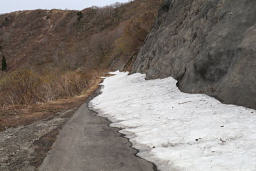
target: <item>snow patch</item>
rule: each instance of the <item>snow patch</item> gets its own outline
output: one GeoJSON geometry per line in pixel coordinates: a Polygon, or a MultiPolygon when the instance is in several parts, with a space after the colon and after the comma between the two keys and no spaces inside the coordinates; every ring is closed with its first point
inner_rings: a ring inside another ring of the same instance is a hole
{"type": "Polygon", "coordinates": [[[100,111],[99,115],[106,117],[112,121],[111,126],[122,128],[122,132],[129,138],[135,148],[141,150],[138,155],[155,163],[160,170],[167,171],[181,170],[192,171],[256,171],[256,111],[251,109],[232,105],[223,104],[213,98],[206,95],[198,94],[187,94],[180,91],[176,86],[176,80],[171,77],[163,79],[149,80],[145,80],[145,74],[134,74],[130,75],[126,72],[116,72],[112,72],[113,76],[106,78],[102,84],[102,93],[90,102],[90,106],[93,110],[100,111]]]}

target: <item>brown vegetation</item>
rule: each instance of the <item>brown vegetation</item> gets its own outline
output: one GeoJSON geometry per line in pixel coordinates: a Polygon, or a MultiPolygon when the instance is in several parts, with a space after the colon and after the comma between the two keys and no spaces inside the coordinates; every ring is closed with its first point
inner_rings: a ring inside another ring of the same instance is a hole
{"type": "Polygon", "coordinates": [[[130,64],[134,61],[134,56],[144,41],[154,22],[158,8],[162,0],[137,0],[123,5],[118,4],[102,8],[95,7],[86,9],[82,11],[45,10],[25,11],[15,12],[8,14],[0,15],[0,57],[5,56],[8,67],[8,72],[0,72],[0,130],[3,140],[0,145],[3,150],[0,154],[0,169],[9,170],[31,170],[29,168],[37,168],[41,163],[54,142],[60,128],[65,124],[75,111],[97,88],[103,76],[107,71],[129,69],[130,64]]]}
{"type": "Polygon", "coordinates": [[[0,115],[0,131],[2,131],[6,129],[6,128],[15,127],[23,125],[27,125],[37,121],[51,117],[55,117],[53,116],[57,114],[56,113],[65,111],[72,108],[77,107],[83,103],[84,103],[87,97],[88,97],[98,88],[99,84],[102,80],[101,76],[103,76],[106,71],[99,72],[95,71],[92,71],[91,75],[86,76],[91,80],[87,83],[88,87],[88,88],[84,89],[81,95],[63,99],[59,99],[54,101],[50,101],[45,103],[32,104],[24,106],[25,105],[10,105],[2,107],[1,106],[0,115]]]}
{"type": "Polygon", "coordinates": [[[2,48],[2,52],[5,56],[10,70],[12,71],[18,68],[31,67],[35,70],[40,70],[49,67],[75,70],[80,67],[84,67],[89,70],[101,67],[107,68],[112,65],[113,67],[113,69],[122,69],[123,63],[127,62],[131,56],[141,45],[155,20],[156,14],[161,0],[137,0],[123,5],[112,6],[101,8],[89,8],[82,11],[43,10],[15,12],[8,14],[0,15],[0,45],[2,48]],[[120,61],[118,65],[113,66],[113,60],[120,61]],[[125,54],[123,57],[121,54],[125,54]],[[107,62],[104,60],[107,58],[107,62]]]}
{"type": "Polygon", "coordinates": [[[1,92],[0,97],[0,105],[25,105],[32,104],[40,102],[46,102],[58,99],[59,98],[71,97],[80,94],[87,86],[87,82],[85,74],[80,72],[72,71],[67,71],[62,73],[60,72],[53,72],[46,74],[39,74],[28,69],[19,70],[4,74],[4,75],[0,81],[0,88],[1,92]]]}
{"type": "Polygon", "coordinates": [[[139,48],[143,43],[145,38],[152,26],[161,0],[137,0],[123,5],[119,4],[102,8],[95,7],[86,9],[82,11],[43,10],[15,12],[8,14],[0,15],[0,54],[6,56],[9,72],[0,75],[0,106],[23,104],[21,105],[34,104],[40,102],[46,102],[62,98],[78,95],[87,88],[87,82],[90,81],[87,75],[93,70],[116,69],[122,70],[132,57],[137,53],[139,48]]]}

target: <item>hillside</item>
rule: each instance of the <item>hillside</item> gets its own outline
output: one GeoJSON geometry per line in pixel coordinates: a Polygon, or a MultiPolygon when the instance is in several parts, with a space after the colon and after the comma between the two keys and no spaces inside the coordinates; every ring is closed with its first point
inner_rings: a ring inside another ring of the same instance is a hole
{"type": "Polygon", "coordinates": [[[142,45],[154,22],[161,0],[153,0],[147,1],[141,0],[137,0],[126,4],[118,4],[101,8],[94,7],[85,9],[81,11],[50,10],[20,11],[8,14],[0,15],[0,57],[5,56],[7,63],[8,73],[1,76],[0,81],[0,105],[19,104],[32,104],[80,94],[91,79],[93,71],[97,71],[123,69],[129,69],[131,61],[142,45]],[[17,81],[19,78],[24,80],[17,81]],[[29,92],[24,95],[23,92],[29,92]]]}
{"type": "Polygon", "coordinates": [[[2,53],[6,56],[10,70],[14,70],[20,67],[32,67],[36,69],[46,67],[62,67],[76,69],[79,67],[85,67],[86,69],[97,68],[100,66],[107,68],[111,65],[115,68],[122,67],[133,53],[135,53],[144,40],[145,37],[150,30],[155,18],[155,14],[158,8],[160,1],[148,1],[138,0],[127,4],[112,6],[101,8],[89,8],[82,11],[45,10],[25,11],[21,11],[3,15],[0,16],[0,42],[2,53]],[[112,60],[116,58],[116,63],[112,65],[112,60]],[[125,37],[124,33],[129,34],[125,37]],[[122,37],[125,41],[120,40],[122,37]],[[125,44],[127,49],[124,49],[125,44]]]}
{"type": "Polygon", "coordinates": [[[256,1],[252,0],[165,0],[158,13],[158,17],[153,28],[139,52],[132,67],[132,74],[125,72],[111,72],[112,76],[105,78],[102,84],[101,94],[90,102],[91,109],[97,111],[99,116],[106,117],[112,122],[111,126],[120,128],[122,133],[132,142],[134,147],[139,150],[139,156],[156,164],[158,170],[169,171],[256,171],[255,145],[256,99],[256,18],[256,1]]]}
{"type": "Polygon", "coordinates": [[[41,164],[54,143],[59,131],[62,127],[74,114],[77,109],[94,93],[106,72],[110,70],[130,70],[133,60],[139,49],[143,44],[146,37],[155,21],[161,0],[136,0],[126,4],[118,4],[101,8],[88,8],[81,11],[56,10],[43,10],[21,11],[0,15],[0,58],[5,57],[7,62],[7,72],[0,72],[0,140],[0,170],[36,170],[41,164]]]}
{"type": "MultiPolygon", "coordinates": [[[[98,153],[111,158],[122,168],[123,164],[111,156],[123,155],[107,155],[114,149],[119,152],[114,145],[109,148],[98,145],[113,140],[109,133],[115,132],[124,144],[139,150],[131,149],[136,155],[154,163],[158,170],[174,170],[255,170],[255,145],[256,97],[256,18],[256,0],[135,0],[125,4],[117,4],[102,8],[92,7],[81,11],[59,10],[43,10],[21,11],[0,15],[0,58],[5,57],[7,62],[7,70],[0,73],[0,170],[37,170],[45,159],[49,150],[60,147],[51,147],[64,126],[63,136],[69,139],[58,142],[68,141],[73,147],[64,144],[60,151],[66,153],[65,149],[80,155],[80,149],[85,150],[79,159],[68,160],[74,153],[63,155],[57,152],[58,159],[61,163],[64,156],[67,165],[79,163],[85,167],[84,157],[97,162],[98,153]],[[70,128],[66,124],[83,103],[83,107],[79,109],[79,116],[70,128]],[[86,147],[96,151],[94,156],[86,152],[86,147]],[[88,143],[88,135],[97,137],[88,143]],[[95,117],[105,122],[102,128],[102,122],[95,122],[95,117]],[[115,129],[106,133],[110,126],[122,129],[115,129]],[[106,119],[97,117],[97,114],[109,119],[106,123],[106,119]],[[110,150],[106,155],[102,149],[110,150]],[[79,141],[73,141],[71,134],[79,141]],[[101,92],[96,91],[102,85],[101,92]],[[108,138],[104,141],[102,134],[108,138]],[[114,70],[121,71],[107,73],[114,70]],[[78,132],[77,136],[71,132],[78,132]]],[[[54,160],[50,160],[55,166],[59,165],[54,160]]]]}
{"type": "Polygon", "coordinates": [[[197,0],[181,0],[177,1],[171,0],[166,0],[159,13],[159,17],[152,31],[149,35],[145,44],[140,51],[133,67],[133,72],[139,72],[146,73],[148,79],[163,78],[171,76],[179,81],[177,85],[182,91],[190,93],[204,93],[215,97],[225,103],[240,105],[256,109],[256,56],[255,58],[256,50],[256,9],[255,11],[256,1],[252,0],[241,0],[229,1],[209,0],[205,1],[197,0]]]}

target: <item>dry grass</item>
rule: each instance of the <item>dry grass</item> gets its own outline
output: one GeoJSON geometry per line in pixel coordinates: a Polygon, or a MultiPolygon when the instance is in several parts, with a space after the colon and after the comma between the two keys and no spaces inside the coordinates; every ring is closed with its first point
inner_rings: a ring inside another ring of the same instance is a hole
{"type": "MultiPolygon", "coordinates": [[[[134,0],[136,1],[121,5],[108,6],[103,8],[88,8],[81,11],[43,10],[26,11],[0,15],[0,45],[2,48],[2,52],[6,57],[9,70],[13,71],[22,67],[26,68],[31,67],[36,70],[44,69],[47,66],[52,66],[58,68],[71,68],[72,70],[81,67],[85,67],[89,69],[99,69],[99,67],[109,68],[113,60],[121,60],[123,65],[140,47],[155,20],[159,8],[162,0],[134,0]],[[124,44],[129,48],[124,48],[124,44]]],[[[119,64],[115,69],[121,69],[119,64]]]]}
{"type": "Polygon", "coordinates": [[[158,8],[161,4],[161,0],[137,0],[123,5],[118,4],[101,8],[89,8],[82,11],[70,11],[52,10],[50,11],[40,10],[16,13],[14,18],[14,13],[4,15],[0,15],[0,24],[6,25],[6,29],[12,30],[9,37],[10,41],[6,41],[3,36],[6,32],[0,26],[0,39],[1,49],[0,53],[7,54],[7,60],[9,72],[0,76],[0,106],[13,105],[25,105],[51,101],[56,99],[75,96],[80,94],[87,86],[89,79],[87,76],[93,69],[99,70],[106,69],[117,69],[122,70],[124,67],[138,51],[144,40],[151,29],[156,17],[158,8]],[[87,71],[75,70],[82,67],[86,68],[87,71]],[[14,28],[9,22],[18,24],[14,28]],[[28,32],[33,32],[33,34],[24,34],[28,32]],[[16,45],[22,43],[22,47],[16,45]],[[8,23],[3,24],[7,19],[8,23]]]}
{"type": "Polygon", "coordinates": [[[77,103],[84,96],[78,96],[88,92],[94,83],[95,77],[102,73],[104,69],[113,70],[129,69],[135,58],[135,56],[151,29],[156,17],[158,9],[163,0],[137,0],[123,5],[110,6],[102,8],[89,8],[81,11],[43,10],[27,11],[0,15],[0,44],[2,48],[1,53],[6,55],[9,73],[0,73],[0,126],[1,128],[30,123],[34,120],[47,117],[61,108],[77,103]],[[7,35],[6,30],[10,30],[7,35]],[[66,98],[66,100],[57,100],[66,98]]]}
{"type": "Polygon", "coordinates": [[[9,105],[1,108],[0,113],[0,131],[2,131],[6,129],[11,127],[15,127],[23,125],[27,125],[39,120],[54,117],[55,114],[69,109],[77,107],[84,103],[87,98],[99,87],[99,83],[103,80],[100,76],[104,75],[104,72],[93,71],[88,77],[90,80],[86,89],[85,88],[81,95],[63,99],[59,99],[54,101],[50,101],[45,103],[38,104],[24,105],[9,105]]]}
{"type": "Polygon", "coordinates": [[[7,73],[0,80],[0,106],[13,105],[23,105],[34,104],[40,102],[46,102],[66,97],[71,97],[75,95],[79,95],[88,85],[88,81],[85,74],[82,72],[75,71],[55,72],[54,71],[47,73],[40,74],[29,69],[18,70],[13,72],[7,73]]]}

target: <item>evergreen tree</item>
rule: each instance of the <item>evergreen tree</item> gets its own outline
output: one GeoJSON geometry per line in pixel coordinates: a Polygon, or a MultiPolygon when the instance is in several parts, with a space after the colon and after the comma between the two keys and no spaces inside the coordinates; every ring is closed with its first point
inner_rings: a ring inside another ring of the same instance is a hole
{"type": "Polygon", "coordinates": [[[7,69],[7,65],[5,56],[3,56],[2,59],[2,71],[6,71],[7,69]]]}
{"type": "Polygon", "coordinates": [[[79,21],[83,18],[83,14],[80,10],[78,13],[77,11],[77,16],[78,16],[77,20],[79,21]]]}

